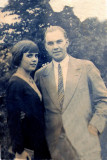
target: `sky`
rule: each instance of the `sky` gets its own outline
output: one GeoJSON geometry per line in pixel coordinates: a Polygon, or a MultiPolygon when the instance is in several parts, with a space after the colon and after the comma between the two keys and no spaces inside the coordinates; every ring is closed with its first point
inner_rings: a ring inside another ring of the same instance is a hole
{"type": "Polygon", "coordinates": [[[10,15],[9,16],[10,12],[6,12],[2,13],[0,10],[0,24],[5,23],[11,24],[16,22],[20,22],[20,18],[19,20],[18,15],[13,14],[15,15],[10,15]]]}
{"type": "Polygon", "coordinates": [[[0,7],[4,7],[8,4],[8,0],[0,0],[0,7]]]}
{"type": "MultiPolygon", "coordinates": [[[[9,16],[10,12],[6,12],[2,13],[0,9],[0,25],[2,23],[6,23],[11,24],[17,22],[21,21],[20,20],[17,15],[13,14],[15,15],[10,15],[9,16]]],[[[5,7],[8,3],[8,0],[0,0],[0,8],[1,8],[5,7]]]]}
{"type": "MultiPolygon", "coordinates": [[[[52,8],[54,12],[59,12],[63,10],[64,8],[64,6],[68,6],[73,7],[74,14],[81,20],[79,21],[83,21],[88,18],[95,17],[96,17],[101,21],[107,20],[107,0],[50,0],[49,3],[52,8]]],[[[0,23],[7,23],[9,24],[17,22],[15,21],[20,21],[16,15],[11,15],[10,17],[8,12],[4,13],[0,12],[0,23]]],[[[4,7],[8,4],[8,0],[0,0],[0,7],[4,7]]]]}
{"type": "Polygon", "coordinates": [[[63,10],[64,6],[68,6],[73,7],[73,10],[76,16],[82,21],[83,21],[87,18],[96,17],[101,21],[105,20],[106,18],[107,20],[107,0],[50,0],[50,2],[49,2],[54,12],[59,12],[63,10]]]}

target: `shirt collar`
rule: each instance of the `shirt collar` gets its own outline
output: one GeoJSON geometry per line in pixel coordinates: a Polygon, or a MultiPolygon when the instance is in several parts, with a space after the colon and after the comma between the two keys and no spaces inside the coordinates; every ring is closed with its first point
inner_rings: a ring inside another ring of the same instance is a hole
{"type": "MultiPolygon", "coordinates": [[[[69,56],[67,55],[60,63],[61,67],[63,67],[67,65],[69,60],[69,56]]],[[[54,60],[52,60],[53,63],[55,68],[59,68],[58,67],[59,62],[57,62],[54,60]]]]}

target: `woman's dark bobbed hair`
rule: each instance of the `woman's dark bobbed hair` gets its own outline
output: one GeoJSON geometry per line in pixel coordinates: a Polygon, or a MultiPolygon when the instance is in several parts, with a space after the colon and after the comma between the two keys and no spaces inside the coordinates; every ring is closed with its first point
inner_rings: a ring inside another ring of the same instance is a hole
{"type": "Polygon", "coordinates": [[[27,52],[32,53],[38,53],[39,51],[37,44],[36,45],[33,41],[29,40],[23,40],[21,41],[20,41],[14,45],[11,51],[13,57],[12,60],[12,64],[16,66],[20,66],[21,60],[22,62],[23,54],[27,52]]]}

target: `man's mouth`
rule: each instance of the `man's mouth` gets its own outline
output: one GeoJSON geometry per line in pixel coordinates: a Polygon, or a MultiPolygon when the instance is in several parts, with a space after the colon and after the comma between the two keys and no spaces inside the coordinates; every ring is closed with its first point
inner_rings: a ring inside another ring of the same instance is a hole
{"type": "Polygon", "coordinates": [[[53,54],[57,54],[61,53],[61,51],[54,51],[53,54]]]}

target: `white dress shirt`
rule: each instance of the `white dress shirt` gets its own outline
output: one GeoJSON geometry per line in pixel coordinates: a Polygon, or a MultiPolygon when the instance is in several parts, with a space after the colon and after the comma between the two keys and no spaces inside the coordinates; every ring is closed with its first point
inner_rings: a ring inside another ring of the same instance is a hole
{"type": "MultiPolygon", "coordinates": [[[[62,70],[63,79],[64,91],[66,86],[66,81],[68,66],[69,56],[68,55],[64,58],[65,59],[60,62],[60,63],[62,70]]],[[[57,62],[54,60],[53,59],[54,69],[55,78],[56,86],[57,91],[58,89],[58,66],[59,62],[57,62]]]]}

